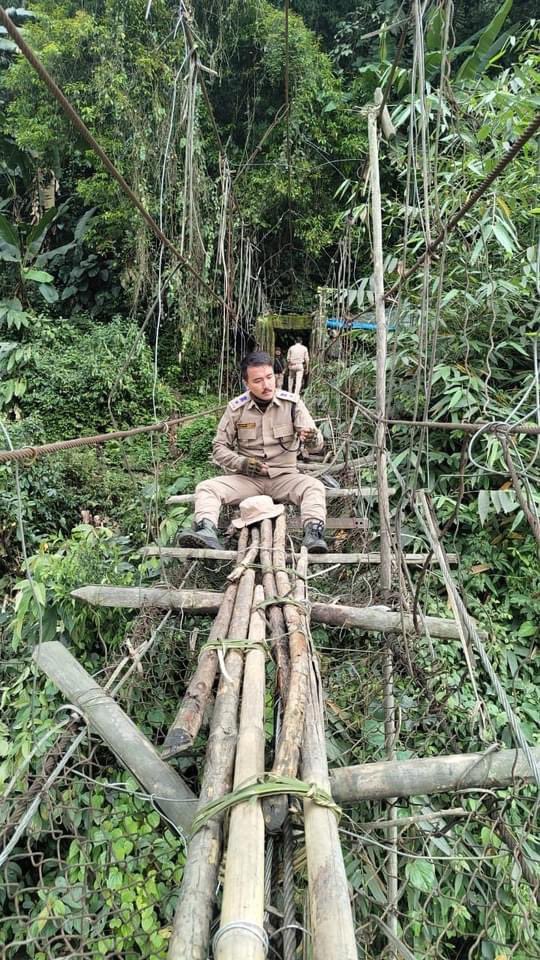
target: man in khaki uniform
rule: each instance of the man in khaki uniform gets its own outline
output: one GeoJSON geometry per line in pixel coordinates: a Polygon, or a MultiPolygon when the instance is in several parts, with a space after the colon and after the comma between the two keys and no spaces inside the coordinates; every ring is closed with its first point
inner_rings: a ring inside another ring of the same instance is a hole
{"type": "Polygon", "coordinates": [[[178,541],[182,545],[192,545],[222,549],[217,533],[220,510],[223,504],[236,505],[246,498],[258,495],[268,495],[278,502],[289,502],[299,506],[304,529],[304,544],[310,552],[322,553],[328,550],[323,538],[326,518],[325,488],[319,480],[300,473],[297,468],[297,454],[302,442],[312,451],[321,450],[324,441],[304,403],[295,395],[283,390],[276,390],[272,358],[264,352],[253,352],[243,359],[241,369],[247,391],[230,402],[219,424],[213,444],[213,461],[229,473],[198,483],[195,494],[195,522],[193,530],[181,534],[178,541]]]}
{"type": "Polygon", "coordinates": [[[299,396],[304,376],[307,377],[309,370],[309,352],[299,336],[296,341],[289,349],[287,355],[288,383],[289,390],[291,386],[293,382],[293,391],[295,395],[299,396]]]}

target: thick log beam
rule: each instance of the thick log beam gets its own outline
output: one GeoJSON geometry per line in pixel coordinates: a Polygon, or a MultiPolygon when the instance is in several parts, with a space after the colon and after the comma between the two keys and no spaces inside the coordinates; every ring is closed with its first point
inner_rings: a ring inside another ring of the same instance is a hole
{"type": "MultiPolygon", "coordinates": [[[[368,763],[330,770],[331,789],[334,800],[340,804],[352,804],[364,801],[382,800],[397,796],[404,797],[436,794],[473,788],[488,789],[504,788],[519,782],[532,783],[531,771],[523,752],[519,750],[506,750],[493,752],[462,754],[399,761],[368,763]]],[[[540,762],[540,746],[531,751],[540,762]]]]}
{"type": "MultiPolygon", "coordinates": [[[[99,585],[85,587],[72,591],[72,596],[97,606],[139,608],[144,605],[179,610],[195,615],[216,614],[223,599],[223,593],[197,590],[176,590],[171,588],[107,587],[99,585]]],[[[412,616],[395,611],[388,611],[375,607],[356,607],[333,604],[313,603],[311,610],[311,617],[313,621],[329,625],[371,632],[401,633],[402,629],[412,634],[416,632],[412,616]]],[[[460,639],[459,629],[455,621],[438,617],[424,616],[420,621],[431,636],[446,639],[460,639]]],[[[479,636],[486,638],[485,632],[479,631],[479,636]]]]}
{"type": "Polygon", "coordinates": [[[42,671],[53,681],[71,703],[79,708],[92,729],[98,734],[124,766],[139,782],[148,794],[156,796],[155,802],[169,820],[183,833],[188,831],[195,812],[196,798],[177,772],[162,760],[153,746],[114,699],[84,669],[62,643],[55,641],[43,642],[34,649],[33,658],[42,671]]]}

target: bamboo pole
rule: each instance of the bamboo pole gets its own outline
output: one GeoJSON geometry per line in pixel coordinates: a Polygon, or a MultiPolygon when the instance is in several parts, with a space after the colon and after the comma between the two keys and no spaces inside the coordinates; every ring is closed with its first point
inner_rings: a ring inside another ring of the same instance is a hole
{"type": "Polygon", "coordinates": [[[70,702],[79,708],[90,726],[107,745],[123,765],[141,784],[146,792],[155,798],[156,804],[182,834],[188,830],[193,817],[196,798],[178,774],[161,759],[153,746],[118,704],[86,671],[60,641],[49,641],[38,645],[34,650],[33,658],[39,667],[58,687],[70,702]]]}
{"type": "MultiPolygon", "coordinates": [[[[304,811],[309,897],[312,937],[313,960],[328,960],[335,957],[341,960],[357,960],[354,925],[348,891],[348,885],[339,837],[337,820],[333,811],[307,798],[303,804],[304,811]]],[[[314,783],[330,794],[330,786],[327,762],[322,693],[318,668],[313,650],[311,650],[302,752],[302,776],[305,781],[314,783]]],[[[298,580],[296,596],[306,598],[305,581],[298,580]]],[[[309,629],[306,617],[305,630],[309,629]]]]}
{"type": "MultiPolygon", "coordinates": [[[[264,911],[264,821],[260,802],[255,800],[236,805],[231,811],[220,925],[220,930],[214,950],[215,960],[265,960],[263,923],[264,911]],[[233,927],[236,922],[252,925],[262,932],[258,938],[248,926],[233,927]]],[[[253,781],[264,773],[265,734],[264,729],[265,685],[265,652],[260,646],[249,651],[246,656],[234,783],[235,788],[253,781]]],[[[263,610],[254,610],[251,615],[249,637],[253,641],[263,641],[265,636],[265,620],[263,610]]],[[[264,602],[263,586],[256,586],[254,593],[254,605],[264,602]]]]}
{"type": "MultiPolygon", "coordinates": [[[[167,735],[162,750],[162,757],[169,760],[191,746],[199,731],[215,680],[217,665],[217,654],[215,650],[207,649],[202,651],[195,671],[189,683],[172,726],[167,735]]],[[[237,594],[237,582],[235,581],[226,588],[221,605],[209,633],[209,641],[214,641],[227,636],[237,594]]],[[[248,532],[246,527],[241,533],[236,557],[241,563],[245,557],[248,539],[248,532]]],[[[257,549],[257,542],[253,545],[257,549]]]]}
{"type": "Polygon", "coordinates": [[[371,188],[371,202],[373,237],[373,279],[376,325],[376,386],[375,390],[376,412],[376,430],[375,435],[378,499],[379,505],[381,566],[380,573],[380,582],[383,596],[387,595],[391,587],[391,554],[389,497],[386,452],[386,378],[387,332],[384,292],[384,274],[382,240],[382,222],[378,151],[377,110],[371,109],[368,115],[368,130],[371,188]]]}
{"type": "MultiPolygon", "coordinates": [[[[290,677],[290,662],[287,633],[282,607],[276,604],[270,604],[267,608],[267,613],[277,668],[277,684],[283,706],[287,700],[290,677]]],[[[272,520],[262,520],[261,529],[261,539],[260,558],[262,570],[262,579],[265,600],[267,601],[278,596],[275,576],[273,570],[273,537],[272,520]]]]}
{"type": "Polygon", "coordinates": [[[227,577],[228,582],[233,583],[240,579],[244,571],[256,561],[259,551],[260,533],[258,527],[251,527],[251,535],[252,541],[250,546],[243,557],[227,577]]]}
{"type": "MultiPolygon", "coordinates": [[[[283,718],[279,741],[271,773],[281,777],[295,777],[298,769],[304,721],[309,666],[308,661],[308,651],[305,621],[299,606],[286,603],[283,608],[288,631],[291,668],[289,690],[283,718]]],[[[276,567],[275,577],[279,596],[283,598],[291,595],[291,587],[288,575],[283,568],[283,560],[285,549],[285,520],[283,516],[277,518],[274,542],[274,552],[276,567]]],[[[264,819],[268,832],[274,833],[281,829],[287,814],[288,799],[286,795],[270,797],[263,802],[264,819]]],[[[299,581],[304,582],[307,572],[307,551],[302,547],[297,570],[299,581]]]]}
{"type": "MultiPolygon", "coordinates": [[[[404,630],[409,633],[416,633],[413,616],[396,611],[389,611],[375,607],[360,608],[335,604],[313,603],[311,609],[311,617],[316,622],[349,629],[359,629],[366,632],[377,632],[400,633],[404,630]]],[[[80,597],[84,589],[86,601],[102,606],[139,608],[146,604],[167,609],[186,609],[183,605],[183,591],[159,588],[97,587],[82,588],[71,593],[80,597]]],[[[224,593],[190,590],[190,615],[204,615],[218,612],[224,593]]],[[[431,636],[446,639],[460,639],[460,632],[454,620],[424,615],[422,623],[431,636]]],[[[478,631],[478,635],[484,639],[488,636],[484,631],[478,631]]]]}
{"type": "MultiPolygon", "coordinates": [[[[405,797],[457,792],[472,789],[498,789],[521,783],[529,783],[534,780],[526,757],[522,750],[488,751],[484,753],[461,754],[390,762],[385,761],[335,768],[330,771],[332,797],[340,805],[387,799],[394,796],[405,797]]],[[[536,759],[540,763],[540,746],[531,750],[536,759]]]]}
{"type": "MultiPolygon", "coordinates": [[[[222,817],[213,817],[198,831],[189,844],[178,906],[174,920],[168,955],[169,960],[206,960],[207,956],[221,853],[222,835],[222,817]]],[[[243,666],[243,656],[241,651],[230,649],[225,660],[226,671],[220,677],[213,713],[200,798],[200,808],[231,791],[237,736],[237,713],[243,666]]],[[[254,586],[254,571],[248,569],[241,578],[230,625],[230,634],[239,639],[247,638],[254,586]]]]}
{"type": "MultiPolygon", "coordinates": [[[[218,550],[191,548],[169,547],[162,547],[158,545],[141,548],[140,552],[141,556],[158,556],[164,559],[193,560],[213,560],[217,562],[237,560],[237,553],[233,550],[218,550]]],[[[335,564],[360,566],[379,565],[381,558],[380,552],[369,552],[365,553],[343,553],[309,554],[308,559],[308,565],[317,565],[330,566],[335,564]]],[[[430,555],[426,553],[404,553],[401,558],[408,564],[423,566],[429,559],[430,555]]],[[[449,561],[457,565],[458,559],[456,554],[449,554],[449,561]]],[[[287,562],[291,559],[289,555],[286,555],[287,562]]]]}

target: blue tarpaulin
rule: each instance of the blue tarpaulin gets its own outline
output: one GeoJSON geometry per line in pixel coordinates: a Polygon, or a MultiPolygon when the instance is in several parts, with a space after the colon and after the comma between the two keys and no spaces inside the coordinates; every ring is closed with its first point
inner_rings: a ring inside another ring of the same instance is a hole
{"type": "MultiPolygon", "coordinates": [[[[376,322],[355,320],[351,322],[347,322],[340,318],[333,317],[327,319],[326,323],[327,329],[334,330],[340,330],[344,328],[348,330],[376,330],[376,322]]],[[[390,331],[395,330],[395,325],[389,325],[387,329],[390,331]]]]}

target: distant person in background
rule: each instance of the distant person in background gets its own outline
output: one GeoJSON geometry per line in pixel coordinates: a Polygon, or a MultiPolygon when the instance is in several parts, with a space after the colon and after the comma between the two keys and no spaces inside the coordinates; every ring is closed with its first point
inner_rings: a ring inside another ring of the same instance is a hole
{"type": "Polygon", "coordinates": [[[290,391],[299,397],[303,382],[307,380],[310,359],[308,349],[303,343],[302,338],[298,337],[295,342],[289,349],[287,355],[288,387],[290,391]]]}
{"type": "Polygon", "coordinates": [[[273,364],[276,383],[276,389],[282,389],[283,387],[285,364],[281,348],[276,345],[274,356],[274,364],[273,364]]]}

